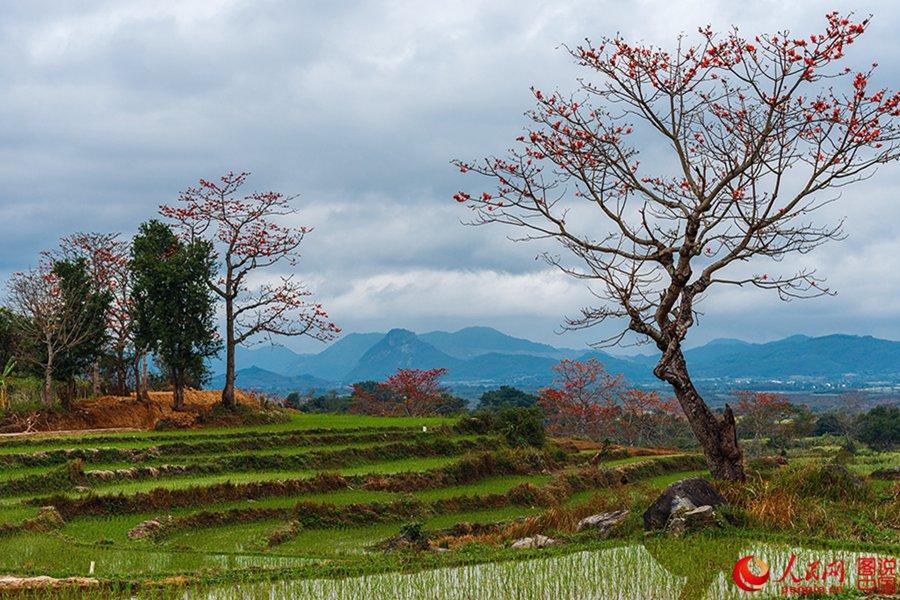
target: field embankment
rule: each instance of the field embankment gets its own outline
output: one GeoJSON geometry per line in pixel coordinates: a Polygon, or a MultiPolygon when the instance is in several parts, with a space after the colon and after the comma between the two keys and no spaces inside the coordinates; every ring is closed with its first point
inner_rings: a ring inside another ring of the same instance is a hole
{"type": "MultiPolygon", "coordinates": [[[[70,432],[106,430],[147,430],[164,426],[174,428],[188,428],[200,425],[204,419],[209,419],[212,409],[220,399],[220,392],[213,390],[186,390],[184,408],[178,411],[173,410],[172,392],[150,392],[148,401],[139,400],[134,396],[104,396],[79,400],[68,410],[40,410],[25,414],[9,413],[0,420],[0,433],[4,436],[40,432],[70,432]]],[[[260,403],[251,395],[238,392],[237,399],[240,404],[251,409],[260,409],[260,403]]]]}

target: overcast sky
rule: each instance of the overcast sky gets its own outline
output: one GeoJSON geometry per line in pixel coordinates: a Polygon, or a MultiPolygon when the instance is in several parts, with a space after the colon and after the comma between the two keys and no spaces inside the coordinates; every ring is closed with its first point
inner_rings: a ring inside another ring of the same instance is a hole
{"type": "MultiPolygon", "coordinates": [[[[119,231],[128,236],[164,202],[201,177],[212,178],[228,170],[253,171],[249,186],[300,194],[301,221],[316,228],[306,241],[299,273],[308,280],[338,323],[350,332],[403,327],[419,331],[489,324],[510,333],[558,345],[579,346],[604,337],[603,331],[556,334],[563,319],[591,299],[586,289],[535,260],[536,248],[509,242],[500,229],[463,227],[464,211],[448,198],[457,190],[474,185],[447,164],[452,157],[471,158],[501,151],[520,133],[532,99],[528,87],[572,89],[579,72],[559,45],[619,32],[631,38],[670,46],[678,33],[708,23],[720,29],[737,24],[747,35],[789,28],[802,35],[822,30],[823,14],[832,8],[876,15],[870,30],[851,48],[850,63],[863,68],[876,58],[882,66],[876,83],[899,88],[900,18],[890,2],[716,2],[528,1],[303,2],[299,1],[55,2],[5,0],[0,7],[0,277],[33,264],[37,253],[72,231],[119,231]]],[[[824,247],[791,266],[816,266],[840,295],[784,305],[760,291],[730,291],[710,297],[690,344],[726,336],[761,341],[793,334],[858,333],[900,340],[900,241],[895,230],[900,214],[898,165],[888,165],[870,181],[849,189],[824,218],[847,217],[848,240],[824,247]]]]}

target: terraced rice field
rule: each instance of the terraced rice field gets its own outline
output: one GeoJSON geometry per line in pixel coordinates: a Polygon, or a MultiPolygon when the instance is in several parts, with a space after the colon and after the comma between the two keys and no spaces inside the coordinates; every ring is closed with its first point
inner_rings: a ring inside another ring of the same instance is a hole
{"type": "MultiPolygon", "coordinates": [[[[556,563],[582,565],[570,576],[572,585],[583,586],[583,580],[606,581],[615,574],[591,575],[604,552],[645,558],[646,551],[625,542],[582,538],[578,545],[535,550],[511,550],[506,543],[492,547],[453,545],[454,535],[518,521],[527,530],[527,519],[627,500],[630,494],[648,494],[682,477],[704,473],[698,455],[620,456],[599,467],[585,464],[585,455],[556,448],[541,450],[510,449],[496,436],[459,433],[453,420],[294,415],[289,423],[248,428],[62,437],[0,439],[0,574],[94,578],[89,587],[40,594],[86,597],[357,598],[504,597],[545,597],[539,578],[561,585],[550,573],[556,563]],[[412,552],[387,551],[384,544],[414,523],[426,534],[447,535],[446,548],[412,552]],[[449,591],[470,589],[450,584],[461,577],[469,583],[491,578],[482,594],[454,596],[449,591]],[[502,585],[518,571],[509,560],[525,560],[528,591],[502,585]]],[[[676,586],[685,583],[663,569],[659,585],[676,586]]],[[[638,534],[640,515],[635,511],[623,526],[638,534]]],[[[612,597],[627,597],[627,590],[607,587],[612,597]]],[[[633,567],[643,574],[651,566],[633,567]]]]}

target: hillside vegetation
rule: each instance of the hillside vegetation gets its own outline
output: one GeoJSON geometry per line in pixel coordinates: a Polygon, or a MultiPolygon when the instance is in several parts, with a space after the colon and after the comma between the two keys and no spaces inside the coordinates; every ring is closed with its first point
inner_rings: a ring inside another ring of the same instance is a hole
{"type": "MultiPolygon", "coordinates": [[[[791,544],[825,548],[842,538],[841,551],[897,552],[896,489],[881,481],[866,497],[868,509],[845,498],[814,500],[814,511],[791,505],[783,481],[795,482],[793,468],[814,468],[832,448],[798,449],[794,467],[766,475],[767,486],[729,489],[738,515],[721,529],[683,539],[644,538],[640,515],[662,488],[676,480],[706,473],[701,456],[673,451],[606,447],[599,465],[595,457],[602,444],[561,439],[544,448],[511,448],[491,432],[470,432],[454,418],[292,414],[288,421],[250,427],[89,434],[77,437],[45,435],[0,440],[0,571],[22,577],[39,575],[68,580],[64,589],[41,588],[42,595],[97,597],[187,595],[191,597],[312,597],[356,598],[433,597],[422,591],[439,583],[446,597],[503,597],[502,579],[521,572],[522,597],[545,597],[549,586],[564,585],[564,598],[584,585],[596,590],[679,590],[690,584],[707,589],[716,575],[733,564],[735,554],[765,541],[777,553],[781,533],[790,533],[791,544]],[[602,510],[632,511],[609,539],[574,529],[580,518],[602,510]],[[543,549],[517,550],[509,547],[516,539],[539,534],[552,536],[558,543],[543,549]],[[677,556],[688,548],[693,554],[691,565],[703,577],[696,582],[677,556]],[[461,577],[472,587],[468,596],[456,596],[449,581],[461,577]],[[787,520],[772,522],[767,512],[790,508],[787,520]],[[509,568],[499,561],[537,558],[509,568]],[[839,517],[837,506],[853,507],[852,514],[839,517]],[[813,519],[820,509],[836,519],[813,519]]],[[[853,460],[853,469],[865,474],[895,460],[897,455],[862,455],[853,460]]]]}

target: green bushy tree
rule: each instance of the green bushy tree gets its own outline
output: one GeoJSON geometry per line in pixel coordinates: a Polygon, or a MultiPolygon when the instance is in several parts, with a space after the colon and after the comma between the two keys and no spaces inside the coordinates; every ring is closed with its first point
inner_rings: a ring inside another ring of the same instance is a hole
{"type": "Polygon", "coordinates": [[[64,349],[57,358],[54,373],[55,377],[66,385],[61,396],[64,407],[69,407],[75,395],[76,378],[86,373],[90,367],[96,363],[103,354],[107,333],[106,323],[112,298],[109,292],[94,285],[85,258],[54,262],[53,271],[59,279],[59,289],[64,311],[74,316],[72,321],[82,323],[85,330],[83,338],[80,342],[64,349]]]}
{"type": "Polygon", "coordinates": [[[867,413],[857,416],[854,422],[854,428],[857,439],[875,449],[886,450],[900,447],[900,407],[883,405],[874,408],[867,413]]]}
{"type": "Polygon", "coordinates": [[[211,244],[201,240],[183,242],[165,225],[155,220],[142,224],[132,246],[132,264],[135,335],[138,346],[152,352],[172,385],[175,409],[183,407],[184,387],[201,384],[207,375],[205,358],[216,355],[221,345],[215,330],[215,301],[206,283],[216,273],[211,244]]]}
{"type": "Polygon", "coordinates": [[[486,391],[481,395],[478,406],[478,410],[499,410],[503,408],[512,407],[528,408],[536,405],[538,400],[537,396],[530,394],[512,386],[502,385],[499,389],[486,391]]]}
{"type": "Polygon", "coordinates": [[[517,407],[507,406],[498,412],[495,421],[495,430],[501,434],[510,446],[528,446],[541,447],[545,444],[544,414],[538,406],[524,407],[517,407]]]}

